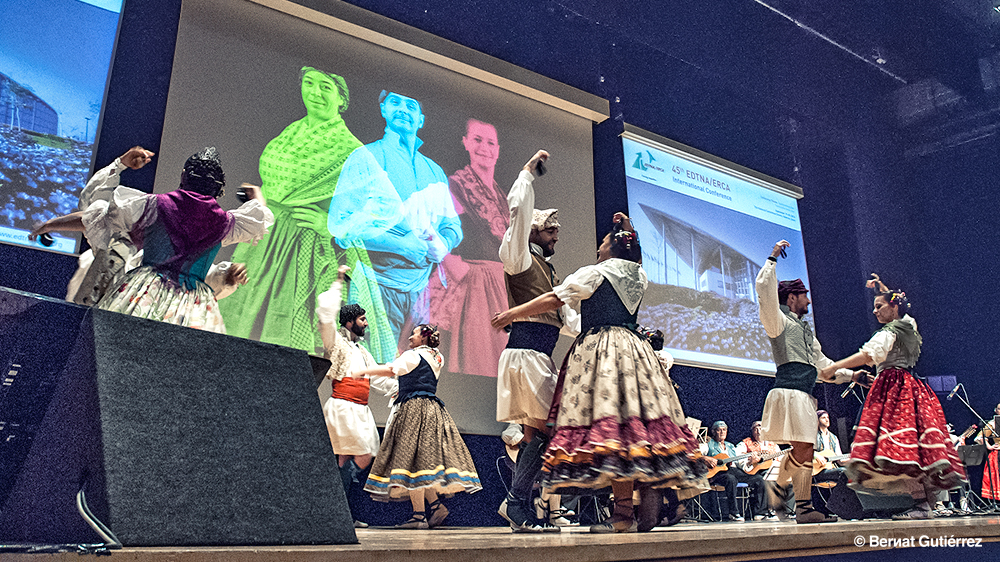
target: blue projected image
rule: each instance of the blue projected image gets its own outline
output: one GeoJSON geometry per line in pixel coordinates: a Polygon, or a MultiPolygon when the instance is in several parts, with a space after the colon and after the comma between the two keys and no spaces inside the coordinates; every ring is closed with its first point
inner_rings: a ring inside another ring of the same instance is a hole
{"type": "Polygon", "coordinates": [[[664,331],[666,348],[679,363],[729,370],[762,374],[775,373],[769,341],[759,321],[755,279],[776,241],[789,240],[788,257],[778,264],[779,279],[801,278],[808,287],[807,270],[795,198],[717,167],[624,138],[629,214],[642,239],[643,265],[650,282],[639,316],[639,324],[664,331]]]}
{"type": "MultiPolygon", "coordinates": [[[[121,9],[121,0],[5,0],[4,7],[6,16],[0,19],[0,195],[0,242],[42,248],[38,242],[28,242],[27,234],[35,223],[77,210],[78,198],[92,167],[93,148],[121,9]]],[[[80,238],[55,236],[55,243],[49,250],[76,254],[80,238]]]]}

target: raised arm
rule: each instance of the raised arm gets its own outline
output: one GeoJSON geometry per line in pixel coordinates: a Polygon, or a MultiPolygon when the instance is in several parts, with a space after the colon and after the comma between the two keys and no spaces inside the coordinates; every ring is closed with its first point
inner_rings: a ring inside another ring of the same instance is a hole
{"type": "Polygon", "coordinates": [[[782,240],[775,244],[774,248],[756,277],[756,287],[759,309],[759,317],[767,335],[772,338],[777,338],[784,330],[784,324],[785,318],[779,307],[778,296],[778,285],[776,273],[776,264],[778,255],[790,244],[786,241],[782,240]]]}
{"type": "Polygon", "coordinates": [[[318,326],[323,346],[328,352],[336,346],[340,337],[336,324],[341,305],[341,296],[344,277],[349,269],[348,265],[341,265],[338,269],[337,278],[332,284],[331,288],[317,296],[317,306],[316,311],[318,319],[318,326]]]}
{"type": "Polygon", "coordinates": [[[508,206],[510,210],[510,224],[503,237],[499,252],[499,256],[506,273],[513,275],[526,271],[531,265],[529,242],[534,205],[534,191],[532,185],[539,163],[544,161],[550,156],[545,150],[538,150],[524,166],[508,195],[508,206]]]}
{"type": "Polygon", "coordinates": [[[155,154],[136,145],[118,158],[111,164],[97,171],[90,179],[81,192],[79,198],[79,210],[84,210],[96,200],[109,201],[115,188],[119,186],[120,174],[126,168],[137,170],[149,163],[155,154]]]}

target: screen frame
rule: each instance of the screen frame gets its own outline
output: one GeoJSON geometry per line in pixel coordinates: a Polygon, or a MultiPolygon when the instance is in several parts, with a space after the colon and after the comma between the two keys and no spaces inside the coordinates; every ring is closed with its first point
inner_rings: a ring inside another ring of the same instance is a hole
{"type": "MultiPolygon", "coordinates": [[[[803,189],[798,186],[762,173],[747,167],[630,124],[624,122],[624,129],[619,135],[619,141],[626,139],[708,168],[746,182],[758,187],[798,200],[804,197],[803,189]]],[[[765,372],[755,369],[675,357],[675,364],[703,369],[770,377],[774,377],[776,372],[765,372]]],[[[628,191],[626,178],[626,192],[628,191]]]]}

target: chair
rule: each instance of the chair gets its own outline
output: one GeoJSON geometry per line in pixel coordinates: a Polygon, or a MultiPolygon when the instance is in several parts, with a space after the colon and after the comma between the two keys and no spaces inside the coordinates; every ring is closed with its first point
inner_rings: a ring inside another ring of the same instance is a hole
{"type": "Polygon", "coordinates": [[[818,496],[822,499],[825,508],[826,507],[833,489],[837,485],[838,481],[827,481],[823,482],[817,482],[813,484],[813,488],[815,488],[818,496]],[[824,494],[824,489],[827,492],[824,494]]]}
{"type": "MultiPolygon", "coordinates": [[[[723,521],[725,517],[722,512],[722,498],[728,503],[728,499],[725,494],[725,486],[717,485],[712,487],[709,491],[694,497],[689,500],[691,504],[691,516],[696,519],[702,520],[706,519],[710,522],[723,521]],[[715,505],[717,509],[714,514],[702,504],[702,497],[708,493],[713,493],[715,498],[715,505]]],[[[736,490],[736,500],[738,504],[737,508],[740,514],[746,518],[749,511],[750,496],[748,483],[738,483],[736,490]]]]}
{"type": "Polygon", "coordinates": [[[689,499],[690,507],[689,511],[692,518],[702,521],[716,522],[721,520],[721,507],[718,498],[718,492],[725,492],[725,488],[721,486],[712,486],[710,490],[689,499]],[[703,505],[703,497],[708,493],[713,493],[716,501],[715,502],[717,509],[714,515],[703,505]]]}
{"type": "Polygon", "coordinates": [[[752,520],[753,515],[750,511],[750,495],[749,484],[741,482],[737,484],[736,495],[736,500],[739,504],[739,510],[746,520],[752,520]]]}

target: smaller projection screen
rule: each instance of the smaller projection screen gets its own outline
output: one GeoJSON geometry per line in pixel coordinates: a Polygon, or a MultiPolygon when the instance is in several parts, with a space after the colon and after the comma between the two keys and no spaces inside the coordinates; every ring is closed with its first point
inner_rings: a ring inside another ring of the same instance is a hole
{"type": "Polygon", "coordinates": [[[78,234],[53,234],[54,242],[49,248],[27,239],[34,224],[77,210],[80,195],[92,166],[94,146],[121,10],[122,0],[6,0],[2,3],[3,15],[0,19],[0,242],[71,254],[78,253],[82,237],[78,234]]]}
{"type": "Polygon", "coordinates": [[[776,242],[786,240],[790,243],[785,260],[779,258],[777,272],[779,280],[800,278],[809,286],[797,202],[802,195],[799,188],[629,126],[623,138],[629,212],[642,244],[643,265],[649,277],[649,287],[639,313],[639,324],[664,331],[666,348],[680,364],[739,372],[770,375],[775,372],[770,343],[759,321],[755,279],[776,242]]]}

